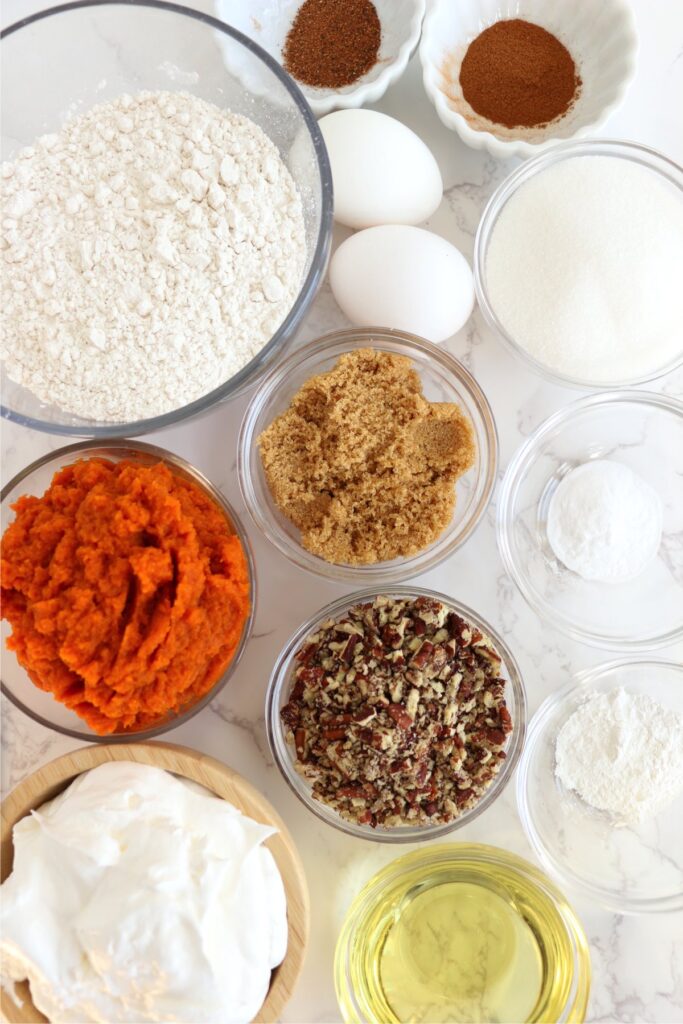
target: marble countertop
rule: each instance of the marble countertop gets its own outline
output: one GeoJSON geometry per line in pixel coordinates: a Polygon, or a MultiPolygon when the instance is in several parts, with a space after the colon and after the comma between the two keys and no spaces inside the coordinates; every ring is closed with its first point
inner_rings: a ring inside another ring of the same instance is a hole
{"type": "MultiPolygon", "coordinates": [[[[264,730],[263,701],[270,670],[282,645],[303,619],[348,588],[325,582],[294,568],[251,527],[260,591],[254,634],[234,679],[208,709],[164,738],[202,750],[230,764],[264,792],[287,821],[301,852],[310,886],[313,913],[310,946],[303,977],[282,1018],[287,1022],[340,1022],[331,970],[335,941],[347,900],[374,871],[398,852],[343,836],[316,819],[292,796],[270,759],[264,730]]],[[[589,1010],[590,1021],[683,1022],[683,916],[617,917],[569,893],[589,936],[594,975],[589,1010]]],[[[495,497],[482,524],[462,550],[414,582],[450,593],[476,609],[502,633],[518,659],[528,693],[530,713],[573,672],[609,659],[610,655],[572,641],[537,619],[503,571],[495,543],[495,497]]],[[[629,139],[650,145],[683,163],[683,4],[678,0],[633,0],[641,44],[638,73],[623,105],[603,129],[603,136],[629,139]]],[[[427,226],[455,243],[471,259],[475,229],[484,204],[509,167],[466,147],[440,123],[422,88],[419,62],[414,57],[405,75],[375,107],[408,123],[434,150],[446,182],[443,203],[427,226]]],[[[549,414],[580,394],[551,385],[526,369],[495,339],[476,311],[464,329],[446,345],[472,371],[490,400],[497,422],[501,446],[500,475],[519,445],[549,414]]],[[[222,488],[240,512],[244,512],[236,479],[234,443],[247,398],[243,397],[199,419],[145,438],[186,457],[222,488]]],[[[2,778],[5,792],[39,765],[80,745],[33,723],[5,700],[3,704],[2,778]]],[[[514,785],[509,785],[494,807],[455,834],[454,839],[496,844],[534,860],[515,809],[514,785]]],[[[65,442],[2,422],[2,449],[5,480],[37,457],[65,442]]],[[[300,342],[346,324],[325,284],[300,333],[300,342]]],[[[3,0],[2,21],[5,25],[48,4],[29,0],[3,0]]],[[[652,390],[683,394],[683,372],[650,385],[652,390]]],[[[683,644],[660,653],[682,661],[683,644]]],[[[210,0],[196,0],[192,6],[210,11],[210,0]]],[[[346,233],[335,229],[337,242],[346,233]]]]}

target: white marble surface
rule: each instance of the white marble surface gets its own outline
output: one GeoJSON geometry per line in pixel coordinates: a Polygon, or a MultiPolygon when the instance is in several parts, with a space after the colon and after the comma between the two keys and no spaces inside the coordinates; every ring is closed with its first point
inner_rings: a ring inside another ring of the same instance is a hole
{"type": "MultiPolygon", "coordinates": [[[[310,948],[304,975],[282,1019],[292,1022],[339,1022],[332,977],[334,943],[344,905],[363,880],[396,852],[341,836],[312,817],[293,797],[270,762],[263,725],[263,699],[271,666],[282,644],[300,621],[343,590],[296,570],[252,530],[260,590],[255,632],[237,675],[211,707],[166,738],[211,753],[240,771],[268,796],[286,819],[299,846],[309,880],[313,912],[310,948]]],[[[683,915],[618,918],[579,898],[573,899],[590,939],[594,976],[589,1012],[591,1021],[683,1022],[683,915]]],[[[531,711],[573,672],[607,659],[608,655],[571,641],[538,620],[502,571],[494,536],[495,499],[476,535],[444,564],[416,582],[450,592],[481,612],[504,635],[517,656],[525,680],[531,711]]],[[[639,72],[621,110],[614,115],[602,134],[647,143],[681,162],[683,158],[683,3],[679,0],[633,0],[641,42],[639,72]]],[[[485,155],[469,150],[438,121],[422,90],[419,64],[414,58],[405,76],[377,106],[409,124],[432,147],[441,166],[446,188],[443,203],[428,226],[472,254],[473,237],[483,205],[507,169],[485,155]]],[[[472,371],[491,400],[501,439],[501,473],[519,444],[550,413],[578,395],[574,392],[548,385],[521,366],[489,332],[476,312],[465,328],[446,344],[472,371]]],[[[243,511],[235,474],[234,442],[246,399],[241,399],[198,420],[148,438],[188,458],[222,487],[238,509],[243,511]]],[[[42,763],[79,745],[32,723],[5,700],[3,708],[2,784],[9,788],[42,763]]],[[[453,838],[493,843],[534,859],[518,820],[512,784],[494,806],[453,838]]],[[[42,453],[60,446],[61,440],[2,423],[5,480],[42,453]]],[[[300,340],[312,338],[345,322],[325,286],[302,330],[300,340]]],[[[2,20],[5,25],[46,4],[29,0],[3,0],[2,20]]],[[[652,385],[654,389],[683,394],[683,373],[652,385]]],[[[664,652],[672,658],[683,659],[683,645],[664,652]]],[[[210,0],[194,0],[197,7],[210,11],[210,0]]]]}

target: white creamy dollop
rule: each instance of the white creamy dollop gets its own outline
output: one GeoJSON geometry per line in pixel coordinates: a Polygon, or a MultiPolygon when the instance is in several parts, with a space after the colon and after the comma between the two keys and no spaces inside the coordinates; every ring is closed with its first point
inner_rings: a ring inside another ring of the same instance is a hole
{"type": "Polygon", "coordinates": [[[131,762],[110,762],[81,775],[63,793],[18,823],[14,830],[14,869],[0,891],[2,976],[5,981],[29,980],[34,1005],[54,1024],[86,1021],[115,1022],[177,1021],[223,1024],[252,1021],[267,994],[272,969],[284,959],[287,942],[286,900],[282,880],[272,856],[262,843],[277,830],[251,820],[225,801],[162,770],[131,762]]]}

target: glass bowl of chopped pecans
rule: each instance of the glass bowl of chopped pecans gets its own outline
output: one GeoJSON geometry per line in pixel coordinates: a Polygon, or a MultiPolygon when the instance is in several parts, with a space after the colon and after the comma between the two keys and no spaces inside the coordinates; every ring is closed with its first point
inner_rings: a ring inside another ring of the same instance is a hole
{"type": "Polygon", "coordinates": [[[496,800],[512,774],[522,750],[526,721],[526,696],[517,663],[504,641],[474,611],[444,594],[414,587],[362,590],[332,603],[300,626],[284,648],[271,675],[266,701],[266,725],[272,755],[290,788],[316,816],[348,834],[381,842],[398,843],[443,836],[475,818],[496,800]]]}

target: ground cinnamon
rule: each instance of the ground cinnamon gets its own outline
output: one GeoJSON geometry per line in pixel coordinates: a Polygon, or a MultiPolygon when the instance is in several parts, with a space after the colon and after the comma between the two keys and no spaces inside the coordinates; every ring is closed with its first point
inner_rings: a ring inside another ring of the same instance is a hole
{"type": "Polygon", "coordinates": [[[375,7],[371,0],[304,0],[296,15],[285,41],[283,55],[285,68],[297,80],[309,86],[337,89],[353,83],[373,67],[377,61],[381,38],[381,24],[375,7]]]}
{"type": "Polygon", "coordinates": [[[494,123],[508,127],[539,127],[565,114],[574,102],[581,84],[573,58],[565,46],[552,34],[539,26],[521,19],[511,19],[497,22],[486,29],[469,45],[462,62],[459,79],[464,98],[476,113],[494,123]]]}

